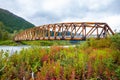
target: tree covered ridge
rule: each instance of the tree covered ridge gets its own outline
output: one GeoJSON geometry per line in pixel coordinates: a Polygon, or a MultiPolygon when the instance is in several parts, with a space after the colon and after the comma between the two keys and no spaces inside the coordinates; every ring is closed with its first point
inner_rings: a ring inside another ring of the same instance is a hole
{"type": "Polygon", "coordinates": [[[19,17],[16,15],[6,10],[0,8],[0,22],[4,24],[5,25],[4,29],[9,32],[12,33],[15,31],[13,30],[19,30],[24,29],[22,30],[29,28],[34,27],[34,24],[31,23],[20,17],[19,17]]]}

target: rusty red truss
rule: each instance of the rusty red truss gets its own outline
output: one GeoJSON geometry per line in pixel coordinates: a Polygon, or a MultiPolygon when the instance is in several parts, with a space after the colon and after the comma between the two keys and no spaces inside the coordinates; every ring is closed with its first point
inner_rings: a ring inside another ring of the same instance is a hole
{"type": "Polygon", "coordinates": [[[49,24],[36,27],[28,29],[25,30],[16,35],[14,38],[15,41],[30,40],[86,40],[86,39],[91,37],[98,38],[105,38],[111,35],[114,35],[114,33],[110,27],[109,27],[107,23],[95,22],[73,22],[69,23],[63,23],[49,24]]]}

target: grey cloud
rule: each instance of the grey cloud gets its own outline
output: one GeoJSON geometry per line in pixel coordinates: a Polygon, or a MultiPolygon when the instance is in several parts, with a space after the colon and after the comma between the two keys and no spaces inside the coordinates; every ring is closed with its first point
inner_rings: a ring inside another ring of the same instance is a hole
{"type": "Polygon", "coordinates": [[[114,0],[107,8],[108,11],[115,14],[120,14],[120,0],[114,0]]]}
{"type": "MultiPolygon", "coordinates": [[[[105,21],[109,19],[109,18],[107,18],[112,16],[113,17],[115,16],[114,20],[116,19],[116,15],[120,15],[120,8],[119,10],[120,4],[120,0],[66,0],[69,2],[62,6],[56,6],[60,8],[53,8],[55,3],[53,2],[54,3],[52,9],[47,9],[45,10],[42,5],[42,4],[44,1],[42,0],[10,0],[0,0],[0,7],[8,10],[26,19],[34,24],[39,25],[45,24],[54,23],[60,22],[65,20],[68,19],[87,20],[85,21],[90,20],[99,21],[100,18],[102,22],[102,20],[105,21]]],[[[47,8],[51,8],[50,5],[47,5],[47,8]]],[[[45,0],[45,1],[49,1],[49,0],[45,0]]],[[[53,0],[51,0],[51,1],[55,1],[53,0]]],[[[117,24],[120,25],[120,23],[117,24]]],[[[59,4],[58,2],[57,4],[59,4]]],[[[109,20],[108,22],[110,22],[109,20]]],[[[115,22],[114,24],[116,24],[115,22]]],[[[118,18],[117,19],[118,21],[118,18]]]]}

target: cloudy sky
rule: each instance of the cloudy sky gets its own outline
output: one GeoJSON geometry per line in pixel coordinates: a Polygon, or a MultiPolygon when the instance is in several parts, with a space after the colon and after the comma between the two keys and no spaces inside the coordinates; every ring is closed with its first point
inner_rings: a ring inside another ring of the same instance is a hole
{"type": "Polygon", "coordinates": [[[66,22],[104,22],[108,23],[113,30],[117,29],[117,31],[120,31],[120,0],[0,0],[0,8],[6,9],[15,14],[21,17],[22,17],[32,23],[36,25],[37,26],[45,24],[53,23],[66,22]]]}

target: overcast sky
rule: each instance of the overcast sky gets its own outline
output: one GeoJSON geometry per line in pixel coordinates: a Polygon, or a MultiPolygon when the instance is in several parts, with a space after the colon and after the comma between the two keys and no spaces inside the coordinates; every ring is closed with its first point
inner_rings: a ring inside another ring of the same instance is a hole
{"type": "Polygon", "coordinates": [[[15,14],[21,17],[22,17],[28,21],[36,25],[37,26],[45,24],[53,23],[66,22],[104,22],[108,23],[113,30],[117,29],[117,31],[120,31],[120,0],[0,0],[0,8],[6,9],[15,14]]]}

